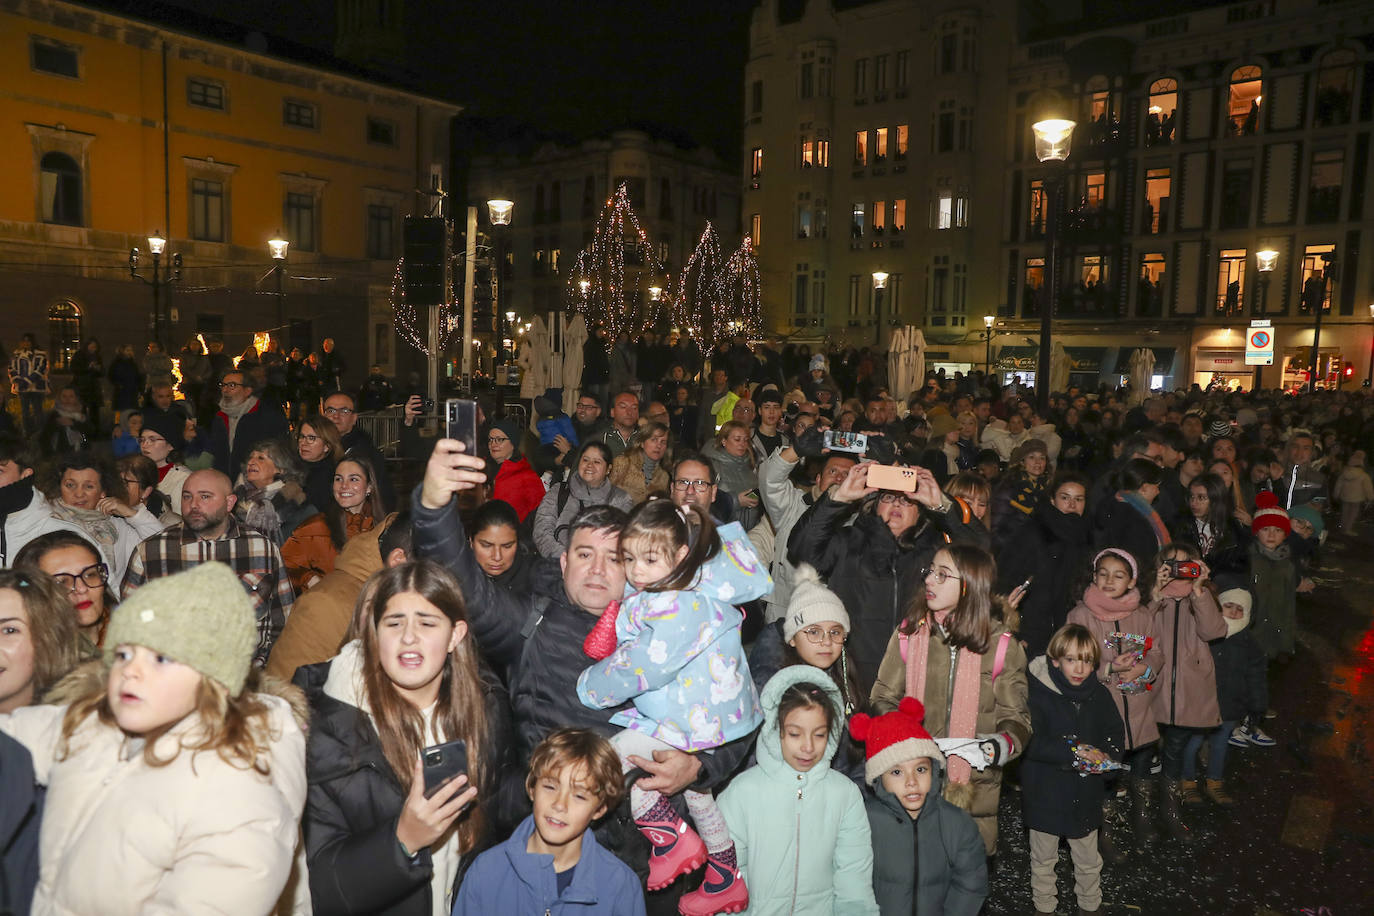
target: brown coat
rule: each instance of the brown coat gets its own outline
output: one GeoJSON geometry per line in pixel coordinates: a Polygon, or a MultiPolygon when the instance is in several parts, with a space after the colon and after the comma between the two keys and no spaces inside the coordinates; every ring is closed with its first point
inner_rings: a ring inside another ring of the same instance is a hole
{"type": "Polygon", "coordinates": [[[1125,727],[1125,751],[1155,743],[1159,737],[1154,705],[1160,682],[1157,677],[1163,662],[1163,651],[1160,642],[1154,609],[1147,605],[1142,605],[1120,621],[1108,622],[1096,617],[1084,603],[1080,602],[1068,615],[1066,623],[1083,625],[1092,635],[1103,653],[1097,676],[1108,688],[1125,727]],[[1117,689],[1122,680],[1121,675],[1111,670],[1111,664],[1119,654],[1114,646],[1106,641],[1109,636],[1116,632],[1142,635],[1152,640],[1152,647],[1144,654],[1144,661],[1157,676],[1148,692],[1128,695],[1117,689]]]}
{"type": "Polygon", "coordinates": [[[1156,615],[1155,625],[1163,653],[1162,666],[1156,682],[1155,716],[1160,723],[1189,727],[1210,728],[1219,725],[1221,720],[1213,658],[1208,641],[1227,636],[1226,622],[1211,591],[1204,588],[1199,596],[1189,595],[1183,598],[1158,597],[1149,605],[1156,615]]]}
{"type": "MultiPolygon", "coordinates": [[[[298,596],[303,595],[315,581],[333,571],[340,550],[333,543],[325,516],[319,513],[299,524],[281,547],[283,561],[298,596]]],[[[361,533],[372,529],[375,523],[370,514],[363,512],[345,515],[346,529],[346,543],[361,533]]]]}
{"type": "Polygon", "coordinates": [[[645,500],[650,493],[668,493],[670,482],[669,475],[661,460],[657,466],[650,482],[646,484],[644,479],[641,459],[631,457],[631,453],[627,452],[615,458],[610,471],[609,478],[612,483],[626,492],[631,498],[633,506],[645,500]]]}
{"type": "Polygon", "coordinates": [[[298,597],[279,637],[274,645],[266,667],[268,673],[289,682],[298,667],[328,660],[336,655],[346,638],[356,601],[366,581],[383,567],[378,544],[381,533],[387,527],[384,522],[350,539],[338,556],[336,566],[315,587],[298,597]]]}
{"type": "MultiPolygon", "coordinates": [[[[1009,760],[1019,756],[1029,740],[1031,732],[1025,654],[1015,637],[1008,641],[1002,671],[994,682],[992,676],[997,646],[1007,626],[995,621],[989,651],[982,655],[980,695],[976,731],[979,735],[1005,734],[1011,741],[1009,760]]],[[[932,737],[947,737],[951,701],[950,650],[937,627],[930,640],[926,674],[926,696],[921,699],[925,707],[924,726],[932,737]]],[[[990,766],[981,771],[974,770],[971,777],[972,798],[959,798],[958,787],[948,786],[945,795],[973,816],[989,856],[995,852],[1002,766],[990,766]]],[[[906,662],[902,659],[898,634],[894,631],[880,665],[871,695],[872,715],[879,715],[895,710],[906,691],[906,662]]]]}

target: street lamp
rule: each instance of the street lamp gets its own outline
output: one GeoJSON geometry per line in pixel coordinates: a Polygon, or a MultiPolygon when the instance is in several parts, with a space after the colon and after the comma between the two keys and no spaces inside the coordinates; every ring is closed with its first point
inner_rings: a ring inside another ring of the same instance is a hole
{"type": "Polygon", "coordinates": [[[996,317],[988,315],[983,317],[984,327],[983,335],[985,342],[985,381],[990,375],[990,362],[991,358],[990,353],[991,340],[993,336],[993,328],[996,317]]]}
{"type": "Polygon", "coordinates": [[[276,275],[277,317],[277,324],[279,336],[285,325],[284,292],[283,282],[285,265],[289,246],[289,242],[279,233],[267,242],[270,255],[274,262],[273,271],[276,275]]]}
{"type": "Polygon", "coordinates": [[[1041,305],[1041,325],[1036,377],[1038,405],[1042,411],[1049,410],[1049,367],[1051,348],[1052,319],[1056,298],[1055,291],[1056,287],[1059,203],[1062,192],[1065,164],[1070,153],[1072,138],[1077,122],[1067,119],[1045,119],[1032,124],[1037,159],[1046,167],[1044,186],[1046,193],[1046,252],[1044,276],[1045,298],[1041,305]]]}
{"type": "MultiPolygon", "coordinates": [[[[1267,312],[1267,294],[1272,275],[1276,267],[1279,251],[1267,248],[1256,251],[1257,268],[1259,276],[1259,293],[1258,314],[1263,317],[1267,312]]],[[[1254,371],[1253,390],[1258,391],[1261,387],[1262,366],[1256,364],[1254,371]]]]}
{"type": "Polygon", "coordinates": [[[499,227],[508,227],[512,221],[514,203],[508,199],[494,198],[487,201],[489,219],[494,231],[495,256],[492,274],[492,299],[493,311],[497,318],[498,345],[497,364],[502,366],[506,361],[506,354],[504,346],[504,329],[500,323],[501,287],[504,277],[505,255],[505,231],[499,227]]]}
{"type": "Polygon", "coordinates": [[[147,237],[149,251],[153,259],[153,268],[151,277],[139,273],[139,251],[137,247],[131,248],[128,263],[131,277],[152,286],[154,309],[153,313],[154,323],[153,338],[165,349],[162,333],[162,322],[161,291],[163,286],[179,281],[183,260],[178,252],[171,256],[171,269],[163,270],[161,263],[168,242],[158,231],[147,237]]]}
{"type": "Polygon", "coordinates": [[[1321,295],[1317,299],[1313,305],[1315,313],[1314,333],[1311,354],[1311,367],[1309,377],[1309,391],[1316,392],[1319,355],[1319,347],[1322,317],[1326,300],[1330,293],[1330,287],[1334,277],[1335,254],[1331,253],[1325,253],[1321,255],[1323,262],[1322,285],[1321,295]]]}
{"type": "MultiPolygon", "coordinates": [[[[1374,385],[1374,330],[1371,331],[1371,347],[1370,362],[1365,387],[1368,388],[1374,385]]],[[[1372,324],[1374,324],[1374,303],[1369,304],[1369,310],[1372,324]]]]}
{"type": "Polygon", "coordinates": [[[875,345],[881,344],[882,313],[881,298],[882,291],[886,288],[889,273],[882,271],[874,271],[872,275],[874,290],[875,336],[875,345]]]}

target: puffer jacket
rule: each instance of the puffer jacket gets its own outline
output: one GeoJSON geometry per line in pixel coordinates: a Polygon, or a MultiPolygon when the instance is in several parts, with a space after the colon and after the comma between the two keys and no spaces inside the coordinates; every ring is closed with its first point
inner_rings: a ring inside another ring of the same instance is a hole
{"type": "Polygon", "coordinates": [[[870,830],[860,789],[844,775],[830,766],[845,729],[839,693],[826,672],[805,664],[784,668],[765,686],[762,697],[765,721],[756,746],[757,764],[738,776],[720,796],[719,805],[736,847],[739,866],[748,876],[751,906],[744,912],[762,916],[773,914],[830,914],[850,916],[879,913],[872,887],[873,853],[870,830]],[[786,688],[807,681],[825,689],[835,710],[824,757],[807,772],[798,772],[782,757],[778,705],[786,688]]]}
{"type": "MultiPolygon", "coordinates": [[[[327,520],[322,513],[317,513],[296,526],[281,546],[282,559],[297,595],[303,594],[335,569],[340,550],[334,543],[327,520]]],[[[376,526],[370,512],[364,511],[357,514],[349,513],[345,515],[345,543],[376,526]]]]}
{"type": "Polygon", "coordinates": [[[1077,699],[1064,693],[1050,674],[1050,661],[1042,654],[1029,664],[1029,700],[1033,733],[1020,768],[1025,826],[1044,833],[1071,838],[1084,837],[1101,825],[1106,778],[1104,774],[1081,774],[1072,767],[1074,757],[1067,739],[1071,737],[1103,751],[1117,761],[1123,752],[1123,724],[1113,705],[1109,689],[1090,674],[1084,683],[1092,687],[1077,699]]]}
{"type": "Polygon", "coordinates": [[[1219,708],[1223,722],[1235,722],[1254,715],[1257,722],[1268,707],[1267,658],[1249,626],[1252,612],[1247,608],[1239,621],[1227,620],[1229,636],[1211,641],[1210,647],[1215,665],[1219,708]]]}
{"type": "Polygon", "coordinates": [[[544,484],[526,459],[522,458],[514,458],[501,462],[492,484],[492,498],[503,500],[512,506],[522,522],[538,507],[545,494],[544,484]]]}
{"type": "Polygon", "coordinates": [[[1374,484],[1368,471],[1363,466],[1347,466],[1342,470],[1333,487],[1333,498],[1340,503],[1361,503],[1374,501],[1374,484]]]}
{"type": "Polygon", "coordinates": [[[20,550],[31,541],[43,534],[59,531],[75,533],[91,542],[93,549],[99,548],[83,528],[76,523],[53,517],[49,503],[41,494],[33,489],[32,477],[20,479],[0,489],[0,503],[22,506],[0,516],[0,568],[10,568],[20,550]]]}
{"type": "Polygon", "coordinates": [[[1271,660],[1284,653],[1293,653],[1296,645],[1296,591],[1299,575],[1292,558],[1290,544],[1284,543],[1273,549],[1266,548],[1256,539],[1250,542],[1251,581],[1254,603],[1251,628],[1255,638],[1271,660]]]}
{"type": "Polygon", "coordinates": [[[898,540],[883,521],[866,508],[855,515],[858,503],[836,502],[825,493],[797,520],[788,543],[789,560],[795,565],[804,562],[812,564],[843,602],[851,622],[849,641],[860,689],[868,692],[876,677],[890,637],[905,615],[907,605],[922,585],[921,571],[946,540],[924,511],[916,525],[898,540]],[[845,524],[852,516],[853,525],[845,524]]]}
{"type": "MultiPolygon", "coordinates": [[[[1007,621],[994,619],[988,649],[981,657],[981,686],[975,731],[978,736],[1004,736],[1008,743],[1005,759],[1000,764],[973,771],[969,787],[951,785],[946,796],[974,816],[989,856],[996,850],[997,815],[1003,764],[1020,755],[1031,735],[1030,717],[1027,700],[1026,657],[1016,638],[1006,639],[1002,670],[994,680],[992,675],[1003,633],[1013,633],[1018,622],[1013,611],[1007,611],[1007,621]]],[[[924,726],[933,737],[947,737],[959,651],[947,644],[938,626],[931,634],[926,671],[926,695],[920,698],[925,708],[924,726]]],[[[875,716],[895,710],[906,691],[906,665],[898,632],[893,628],[870,698],[870,708],[875,716]]]]}
{"type": "Polygon", "coordinates": [[[1158,618],[1156,624],[1163,656],[1161,669],[1156,685],[1159,695],[1155,700],[1154,712],[1159,722],[1179,726],[1210,728],[1219,725],[1221,721],[1217,692],[1214,661],[1207,642],[1226,636],[1226,622],[1211,591],[1205,587],[1199,595],[1190,594],[1179,599],[1160,595],[1149,605],[1158,618]]]}
{"type": "MultiPolygon", "coordinates": [[[[435,858],[428,846],[411,859],[405,857],[396,838],[396,826],[407,795],[384,753],[361,687],[362,648],[358,641],[347,644],[333,660],[299,669],[294,682],[307,693],[312,711],[306,757],[309,785],[303,823],[315,916],[367,913],[382,916],[431,916],[435,858]]],[[[488,785],[479,787],[478,801],[488,827],[475,852],[507,833],[517,816],[508,784],[515,770],[506,695],[495,678],[487,674],[482,681],[488,725],[484,771],[488,785]]],[[[453,894],[462,875],[461,867],[452,867],[453,881],[445,893],[453,894]]],[[[455,840],[440,855],[457,853],[455,840]]],[[[462,864],[470,864],[472,856],[466,855],[462,864]]]]}
{"type": "MultiPolygon", "coordinates": [[[[33,914],[272,913],[290,879],[306,793],[304,719],[298,691],[280,684],[279,695],[259,694],[269,709],[270,747],[266,760],[268,775],[226,761],[216,753],[177,751],[169,764],[150,768],[140,749],[130,754],[129,739],[121,730],[90,716],[75,729],[67,756],[62,754],[61,730],[67,706],[29,706],[0,717],[0,728],[30,750],[37,782],[48,787],[40,842],[40,875],[33,902],[33,914]]],[[[53,689],[56,695],[82,695],[105,676],[99,661],[76,670],[53,689]]],[[[199,729],[199,715],[192,712],[158,741],[158,756],[171,758],[179,743],[199,729]]]]}
{"type": "Polygon", "coordinates": [[[970,815],[942,797],[945,778],[944,759],[932,758],[931,788],[916,818],[912,819],[899,800],[876,781],[864,798],[874,850],[873,887],[879,909],[883,916],[910,916],[914,913],[947,916],[977,916],[989,891],[984,843],[970,815]]]}
{"type": "Polygon", "coordinates": [[[588,506],[609,505],[627,512],[633,507],[630,495],[607,479],[593,489],[574,471],[564,483],[555,486],[544,494],[535,512],[533,527],[535,544],[543,557],[558,558],[566,549],[572,520],[581,509],[588,506]],[[561,510],[559,505],[560,497],[562,501],[561,510]]]}
{"type": "Polygon", "coordinates": [[[1163,664],[1163,650],[1157,629],[1158,623],[1152,608],[1144,604],[1120,621],[1109,621],[1098,618],[1085,603],[1080,602],[1068,615],[1066,623],[1083,625],[1093,635],[1102,654],[1097,676],[1108,688],[1124,726],[1124,750],[1129,751],[1157,742],[1159,734],[1154,707],[1160,684],[1158,676],[1163,664]],[[1121,675],[1111,670],[1111,664],[1119,654],[1115,641],[1108,638],[1117,633],[1135,634],[1149,640],[1150,648],[1144,652],[1143,660],[1152,671],[1152,683],[1146,692],[1127,695],[1116,688],[1121,682],[1121,675]]]}

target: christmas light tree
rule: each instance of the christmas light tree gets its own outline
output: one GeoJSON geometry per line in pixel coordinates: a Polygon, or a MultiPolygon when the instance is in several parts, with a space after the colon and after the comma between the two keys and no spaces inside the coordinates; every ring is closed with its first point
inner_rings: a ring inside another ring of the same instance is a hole
{"type": "Polygon", "coordinates": [[[651,298],[640,281],[647,278],[648,285],[656,285],[665,273],[630,203],[627,187],[623,182],[607,201],[598,219],[591,247],[579,253],[570,272],[566,292],[566,302],[584,316],[591,334],[604,329],[608,348],[622,332],[634,340],[657,324],[662,303],[651,298]]]}
{"type": "Polygon", "coordinates": [[[737,333],[757,334],[762,325],[760,274],[750,238],[746,237],[740,247],[728,259],[724,258],[714,227],[708,222],[680,277],[673,296],[674,320],[689,329],[703,349],[708,350],[737,333]]]}
{"type": "MultiPolygon", "coordinates": [[[[428,341],[428,317],[421,319],[415,308],[406,301],[404,289],[404,257],[397,262],[393,277],[390,300],[398,332],[409,343],[428,358],[435,358],[436,354],[430,352],[428,341]]],[[[450,302],[440,306],[439,325],[438,353],[444,353],[455,327],[461,325],[462,308],[458,302],[450,302]]]]}

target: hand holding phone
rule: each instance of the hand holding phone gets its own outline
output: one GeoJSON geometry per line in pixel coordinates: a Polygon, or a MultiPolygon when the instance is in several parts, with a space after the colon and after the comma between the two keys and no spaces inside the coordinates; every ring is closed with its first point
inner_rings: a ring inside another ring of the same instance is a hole
{"type": "Polygon", "coordinates": [[[426,796],[424,766],[422,760],[416,760],[412,772],[411,785],[397,822],[396,837],[403,849],[414,856],[431,846],[448,831],[469,804],[476,800],[477,788],[469,784],[466,773],[461,773],[439,786],[432,796],[426,796]]]}
{"type": "Polygon", "coordinates": [[[477,441],[477,405],[475,400],[463,399],[449,399],[445,401],[446,437],[462,442],[466,453],[474,456],[478,454],[477,441]]]}
{"type": "Polygon", "coordinates": [[[468,767],[465,741],[457,740],[422,749],[421,758],[423,769],[424,793],[427,798],[432,797],[444,783],[460,774],[466,774],[468,767]]]}

